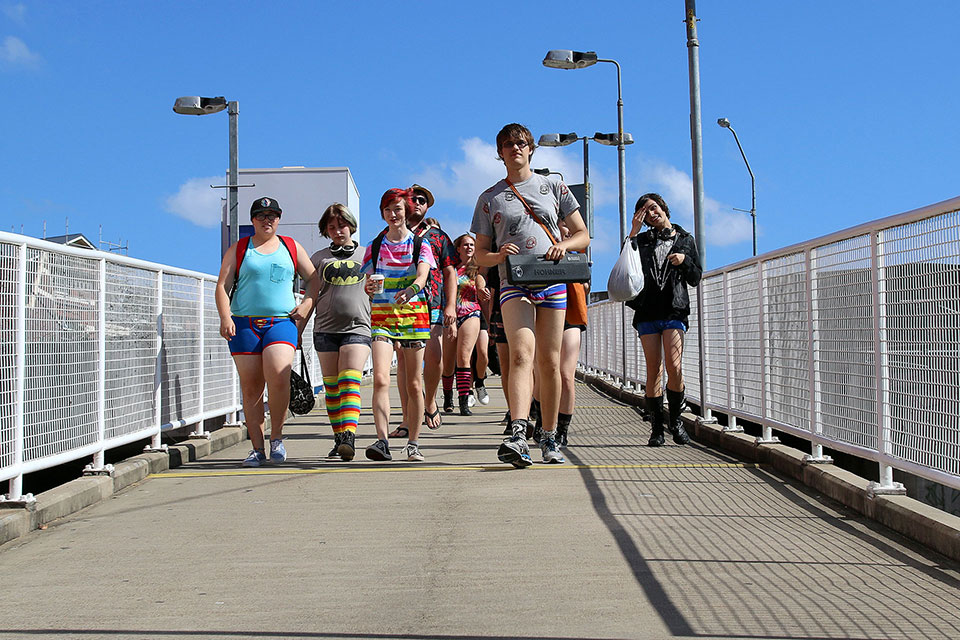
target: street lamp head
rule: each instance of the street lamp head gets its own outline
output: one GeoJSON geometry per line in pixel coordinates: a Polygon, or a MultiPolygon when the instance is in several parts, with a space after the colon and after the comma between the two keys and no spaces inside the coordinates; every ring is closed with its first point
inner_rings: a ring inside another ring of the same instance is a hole
{"type": "Polygon", "coordinates": [[[730,128],[730,121],[726,118],[720,118],[716,121],[718,125],[724,128],[730,128]]]}
{"type": "Polygon", "coordinates": [[[539,138],[538,146],[551,147],[560,147],[569,145],[575,142],[579,139],[576,133],[559,134],[555,133],[544,134],[539,138]]]}
{"type": "Polygon", "coordinates": [[[173,109],[177,114],[192,115],[204,115],[221,111],[227,108],[227,102],[223,96],[210,98],[197,96],[184,96],[176,99],[173,109]]]}
{"type": "MultiPolygon", "coordinates": [[[[603,134],[598,132],[594,134],[592,139],[600,144],[608,146],[618,146],[618,133],[603,134]]],[[[623,133],[623,144],[626,145],[633,144],[634,140],[631,133],[623,133]]]]}
{"type": "Polygon", "coordinates": [[[597,54],[594,52],[580,52],[568,50],[549,50],[542,62],[544,66],[551,68],[566,69],[578,69],[587,67],[597,63],[597,54]]]}
{"type": "Polygon", "coordinates": [[[533,172],[539,175],[547,176],[551,173],[549,168],[539,168],[537,169],[533,169],[533,172]]]}

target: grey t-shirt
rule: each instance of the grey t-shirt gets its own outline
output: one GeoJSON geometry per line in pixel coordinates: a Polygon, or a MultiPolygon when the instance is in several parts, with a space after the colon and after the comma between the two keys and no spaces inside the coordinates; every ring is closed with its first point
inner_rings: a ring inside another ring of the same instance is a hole
{"type": "Polygon", "coordinates": [[[316,252],[311,258],[320,279],[320,289],[316,307],[314,326],[314,333],[346,333],[370,336],[371,316],[370,298],[364,291],[365,276],[361,272],[362,261],[366,247],[358,245],[350,256],[334,256],[329,247],[316,252]]]}
{"type": "MultiPolygon", "coordinates": [[[[472,233],[493,237],[498,248],[507,243],[514,243],[520,250],[520,254],[531,254],[542,255],[553,243],[541,226],[527,212],[522,202],[518,199],[504,179],[480,195],[474,213],[471,229],[472,233]]],[[[561,236],[556,222],[579,209],[579,203],[562,181],[551,180],[538,174],[534,174],[527,180],[513,185],[558,241],[561,236]]],[[[506,279],[506,264],[499,264],[499,273],[501,280],[506,279]]]]}

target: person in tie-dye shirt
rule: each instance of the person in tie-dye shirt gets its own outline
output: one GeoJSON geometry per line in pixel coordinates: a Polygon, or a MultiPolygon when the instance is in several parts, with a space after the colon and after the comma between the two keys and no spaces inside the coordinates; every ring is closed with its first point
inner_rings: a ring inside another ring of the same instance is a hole
{"type": "Polygon", "coordinates": [[[406,217],[413,209],[411,190],[390,189],[381,197],[380,210],[387,227],[369,246],[364,254],[362,272],[369,275],[365,289],[371,297],[371,328],[374,377],[373,409],[378,440],[366,449],[368,459],[382,461],[391,460],[388,441],[390,406],[389,395],[390,373],[394,345],[404,349],[405,388],[399,391],[405,396],[403,424],[408,427],[408,443],[402,453],[409,461],[423,461],[418,439],[424,408],[422,367],[425,343],[430,334],[430,312],[424,288],[431,268],[437,267],[429,242],[418,241],[406,226],[406,217]],[[374,293],[369,278],[373,274],[383,274],[384,292],[374,293]],[[414,249],[418,244],[420,253],[414,256],[414,249]]]}

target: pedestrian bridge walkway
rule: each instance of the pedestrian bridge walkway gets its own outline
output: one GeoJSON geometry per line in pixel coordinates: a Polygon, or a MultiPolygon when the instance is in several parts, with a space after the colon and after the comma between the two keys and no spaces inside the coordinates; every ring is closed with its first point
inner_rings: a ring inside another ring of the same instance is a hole
{"type": "MultiPolygon", "coordinates": [[[[696,443],[645,448],[649,428],[634,409],[580,382],[567,463],[517,470],[496,460],[505,406],[497,378],[490,377],[491,402],[469,418],[447,413],[443,426],[420,437],[426,462],[326,461],[332,435],[322,409],[291,421],[285,431],[289,460],[283,465],[245,470],[238,465],[250,447],[246,441],[150,477],[77,514],[65,517],[0,548],[4,606],[0,610],[0,638],[387,638],[459,640],[471,638],[960,638],[960,566],[762,465],[696,443]]],[[[371,443],[374,432],[370,411],[363,411],[357,445],[371,443]]],[[[363,387],[363,406],[370,407],[370,383],[363,387]]]]}

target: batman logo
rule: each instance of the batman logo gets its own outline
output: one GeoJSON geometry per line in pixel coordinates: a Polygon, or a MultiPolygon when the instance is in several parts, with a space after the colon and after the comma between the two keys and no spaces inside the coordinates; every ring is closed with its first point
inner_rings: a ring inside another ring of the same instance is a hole
{"type": "Polygon", "coordinates": [[[364,278],[360,271],[362,264],[349,258],[344,260],[334,260],[327,263],[322,270],[322,276],[324,281],[334,285],[343,286],[355,285],[363,282],[364,278]]]}

